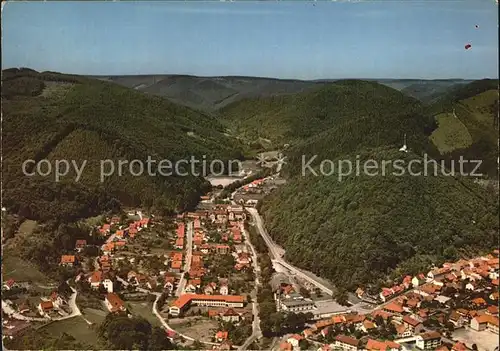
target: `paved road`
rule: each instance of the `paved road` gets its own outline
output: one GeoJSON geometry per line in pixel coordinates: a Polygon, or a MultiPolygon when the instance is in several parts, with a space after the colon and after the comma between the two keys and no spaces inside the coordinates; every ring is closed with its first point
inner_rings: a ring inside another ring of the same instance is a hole
{"type": "Polygon", "coordinates": [[[255,274],[255,288],[252,293],[252,309],[253,317],[252,330],[252,334],[238,350],[247,350],[249,346],[256,340],[262,338],[262,333],[260,327],[259,306],[257,300],[257,295],[258,289],[260,285],[260,267],[258,263],[257,254],[255,249],[251,243],[249,239],[248,234],[244,228],[242,224],[240,226],[244,237],[246,242],[250,248],[252,252],[252,262],[255,274]]]}
{"type": "Polygon", "coordinates": [[[175,294],[177,297],[183,294],[186,283],[185,274],[187,272],[189,272],[191,264],[192,252],[193,225],[193,221],[189,221],[186,226],[186,251],[185,249],[186,254],[185,256],[184,271],[182,274],[175,294]]]}
{"type": "Polygon", "coordinates": [[[281,258],[278,249],[268,234],[264,227],[262,219],[255,208],[247,208],[248,212],[252,215],[254,222],[261,235],[265,241],[272,256],[273,265],[275,262],[290,270],[294,274],[314,285],[325,293],[332,297],[333,291],[319,282],[307,275],[302,272],[297,268],[291,265],[281,258]]]}
{"type": "Polygon", "coordinates": [[[73,293],[68,301],[68,305],[71,309],[72,313],[66,316],[52,319],[55,321],[58,321],[67,319],[82,315],[76,303],[77,291],[77,290],[71,287],[73,293]]]}
{"type": "MultiPolygon", "coordinates": [[[[320,281],[316,280],[312,277],[304,273],[296,267],[285,261],[280,254],[281,248],[277,247],[266,231],[262,219],[255,208],[247,208],[248,212],[252,215],[255,224],[261,235],[264,239],[269,249],[271,256],[273,265],[279,264],[289,270],[291,274],[307,281],[321,290],[327,295],[332,296],[334,292],[320,281]]],[[[360,313],[370,313],[374,308],[365,308],[366,303],[359,303],[351,302],[350,310],[359,312],[360,313]]],[[[352,300],[352,294],[349,294],[349,300],[352,300]]]]}
{"type": "Polygon", "coordinates": [[[45,318],[40,318],[28,317],[21,315],[23,314],[17,313],[14,309],[10,304],[3,300],[2,301],[1,303],[2,309],[5,313],[13,318],[18,320],[33,321],[47,322],[49,320],[45,318]]]}

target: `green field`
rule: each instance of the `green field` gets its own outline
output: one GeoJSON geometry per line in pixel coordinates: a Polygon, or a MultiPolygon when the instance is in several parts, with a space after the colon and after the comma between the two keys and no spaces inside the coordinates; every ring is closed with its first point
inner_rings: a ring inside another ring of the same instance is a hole
{"type": "Polygon", "coordinates": [[[76,341],[94,346],[96,346],[98,338],[95,327],[89,326],[81,316],[72,318],[61,321],[57,321],[40,328],[39,331],[44,331],[55,337],[60,337],[64,332],[74,337],[76,341]]]}
{"type": "Polygon", "coordinates": [[[157,317],[153,314],[152,309],[152,303],[150,303],[145,301],[143,302],[127,302],[127,304],[130,308],[130,311],[134,316],[138,317],[142,317],[151,323],[152,326],[157,326],[161,327],[161,324],[157,317]]]}
{"type": "Polygon", "coordinates": [[[45,275],[34,265],[18,257],[6,253],[2,258],[3,270],[3,280],[13,279],[17,281],[29,281],[39,283],[45,285],[50,283],[50,279],[45,275]]]}
{"type": "Polygon", "coordinates": [[[438,149],[441,154],[444,154],[452,151],[456,149],[465,148],[472,144],[472,137],[464,124],[452,113],[441,113],[435,117],[439,127],[431,134],[430,138],[433,143],[438,149]]]}
{"type": "Polygon", "coordinates": [[[89,321],[96,324],[99,324],[103,322],[108,312],[103,310],[99,310],[91,308],[82,308],[81,311],[84,317],[89,321]]]}

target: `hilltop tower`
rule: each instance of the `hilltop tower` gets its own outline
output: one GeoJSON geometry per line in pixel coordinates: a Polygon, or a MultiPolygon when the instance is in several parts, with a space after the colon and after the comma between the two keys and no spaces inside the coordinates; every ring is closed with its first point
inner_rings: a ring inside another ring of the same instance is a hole
{"type": "Polygon", "coordinates": [[[399,149],[399,151],[404,152],[408,152],[407,146],[406,143],[406,132],[404,135],[404,142],[403,146],[399,149]]]}

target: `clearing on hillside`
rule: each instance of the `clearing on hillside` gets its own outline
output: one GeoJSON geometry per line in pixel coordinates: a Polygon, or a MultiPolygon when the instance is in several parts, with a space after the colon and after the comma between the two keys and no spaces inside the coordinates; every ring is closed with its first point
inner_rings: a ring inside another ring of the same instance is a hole
{"type": "Polygon", "coordinates": [[[57,99],[60,99],[64,97],[73,86],[74,88],[75,84],[73,83],[63,82],[45,81],[44,83],[45,87],[40,95],[42,97],[49,97],[57,99]]]}
{"type": "Polygon", "coordinates": [[[439,127],[431,134],[430,138],[433,143],[438,149],[441,154],[448,153],[456,149],[466,148],[472,144],[472,137],[464,124],[452,113],[441,113],[435,117],[439,127]]]}
{"type": "Polygon", "coordinates": [[[50,283],[50,279],[44,274],[34,265],[29,262],[22,259],[11,254],[5,253],[2,258],[3,270],[3,277],[4,281],[9,279],[13,279],[17,281],[27,281],[36,282],[41,284],[45,284],[50,283]]]}

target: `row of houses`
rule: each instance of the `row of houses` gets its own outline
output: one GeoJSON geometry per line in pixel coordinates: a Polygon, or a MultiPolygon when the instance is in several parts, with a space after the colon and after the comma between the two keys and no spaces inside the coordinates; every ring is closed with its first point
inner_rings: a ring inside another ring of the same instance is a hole
{"type": "MultiPolygon", "coordinates": [[[[318,351],[343,350],[348,351],[398,351],[403,350],[403,346],[395,341],[387,340],[378,340],[370,338],[358,339],[345,335],[337,335],[333,343],[326,344],[319,348],[318,351]]],[[[417,350],[439,350],[441,343],[441,335],[438,333],[433,331],[420,334],[415,338],[415,345],[417,350]]],[[[300,349],[300,342],[305,338],[301,335],[295,333],[280,345],[280,350],[295,350],[300,349]]]]}
{"type": "Polygon", "coordinates": [[[177,219],[183,219],[186,217],[195,220],[195,230],[196,228],[196,220],[209,220],[213,223],[225,223],[228,221],[241,221],[246,219],[246,212],[242,206],[235,206],[227,204],[219,204],[212,207],[214,208],[207,210],[198,210],[194,212],[188,212],[185,214],[178,215],[177,219]]]}
{"type": "MultiPolygon", "coordinates": [[[[444,281],[469,280],[469,291],[474,289],[475,282],[485,279],[489,279],[498,286],[499,272],[499,263],[498,250],[494,250],[492,254],[475,258],[468,260],[462,259],[455,262],[446,262],[440,267],[435,267],[426,274],[420,273],[413,277],[408,275],[403,278],[401,284],[396,284],[390,287],[383,287],[378,297],[382,302],[386,301],[397,296],[411,288],[417,288],[427,283],[434,282],[440,284],[444,281]]],[[[363,298],[366,292],[360,287],[356,291],[358,297],[363,298]]]]}

